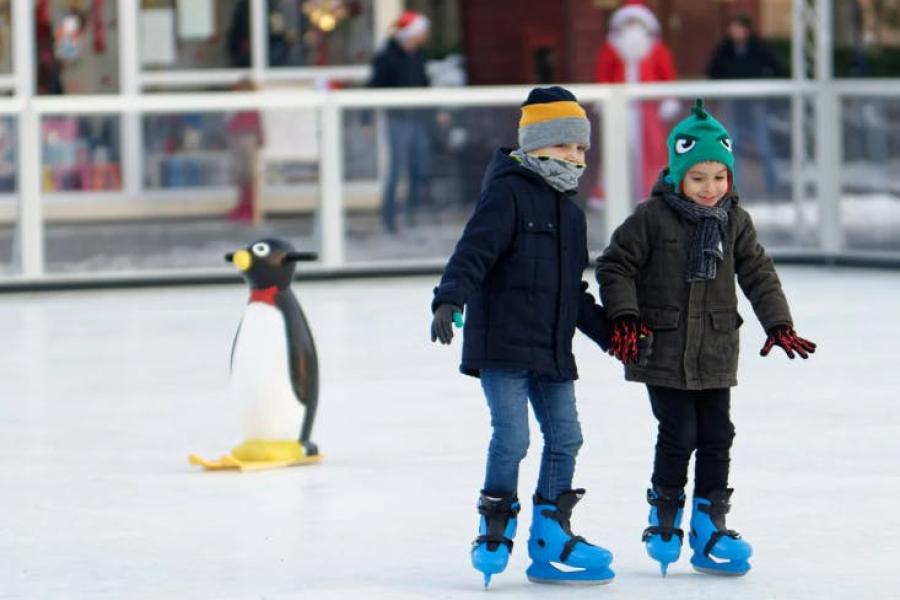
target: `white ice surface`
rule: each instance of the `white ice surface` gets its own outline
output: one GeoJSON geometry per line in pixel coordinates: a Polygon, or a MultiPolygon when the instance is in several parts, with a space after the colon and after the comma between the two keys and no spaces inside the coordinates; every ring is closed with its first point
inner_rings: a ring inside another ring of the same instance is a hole
{"type": "MultiPolygon", "coordinates": [[[[260,473],[204,473],[187,466],[188,452],[217,455],[239,441],[238,414],[228,399],[228,349],[247,294],[238,286],[0,296],[3,354],[0,364],[0,598],[232,599],[245,598],[486,598],[468,556],[489,431],[487,413],[477,381],[456,373],[460,345],[438,347],[427,340],[432,278],[295,284],[319,345],[322,381],[320,414],[313,436],[327,458],[318,466],[260,473]]],[[[745,303],[740,385],[732,396],[737,435],[733,456],[734,509],[728,521],[754,545],[753,571],[742,579],[719,579],[692,573],[685,553],[664,581],[639,542],[648,509],[643,498],[651,463],[654,426],[642,386],[623,382],[619,366],[579,335],[575,350],[583,377],[576,386],[585,438],[575,482],[589,491],[575,515],[575,531],[615,552],[616,579],[609,587],[579,589],[539,586],[525,582],[528,501],[509,570],[493,579],[491,597],[708,599],[900,598],[900,272],[785,268],[780,269],[800,333],[820,343],[820,350],[811,361],[790,361],[777,352],[765,360],[756,354],[764,336],[745,303]]],[[[528,499],[536,476],[540,437],[534,428],[532,450],[523,464],[520,495],[528,499]]]]}

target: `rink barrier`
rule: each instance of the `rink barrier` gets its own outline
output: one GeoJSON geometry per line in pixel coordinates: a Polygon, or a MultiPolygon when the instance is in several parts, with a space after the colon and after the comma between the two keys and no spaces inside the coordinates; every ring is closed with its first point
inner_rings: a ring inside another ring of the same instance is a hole
{"type": "MultiPolygon", "coordinates": [[[[128,282],[178,280],[181,272],[118,271],[105,273],[76,273],[60,276],[46,273],[44,251],[44,203],[52,199],[41,188],[41,120],[49,115],[122,115],[123,191],[108,194],[110,201],[118,197],[141,197],[139,116],[149,114],[243,110],[310,109],[318,112],[320,137],[318,240],[321,261],[304,269],[303,276],[312,273],[353,275],[362,272],[405,272],[403,261],[362,265],[346,261],[341,135],[343,114],[346,110],[409,107],[519,106],[531,86],[487,86],[458,88],[268,91],[249,93],[128,94],[107,96],[37,97],[0,99],[0,114],[18,117],[18,211],[16,245],[20,272],[0,277],[2,289],[81,282],[128,282]]],[[[817,203],[820,247],[803,253],[824,265],[865,261],[873,265],[890,263],[894,258],[874,253],[844,252],[839,208],[841,151],[840,102],[845,97],[900,98],[900,80],[797,81],[793,80],[742,80],[613,85],[573,84],[568,86],[583,104],[601,107],[602,137],[599,144],[603,158],[606,195],[606,237],[631,211],[629,164],[620,140],[627,139],[627,105],[634,100],[669,98],[787,98],[815,105],[815,163],[794,164],[795,170],[815,174],[817,194],[807,197],[802,186],[793,187],[796,206],[812,199],[817,203]]],[[[222,275],[217,267],[190,272],[194,279],[216,281],[222,275]]]]}

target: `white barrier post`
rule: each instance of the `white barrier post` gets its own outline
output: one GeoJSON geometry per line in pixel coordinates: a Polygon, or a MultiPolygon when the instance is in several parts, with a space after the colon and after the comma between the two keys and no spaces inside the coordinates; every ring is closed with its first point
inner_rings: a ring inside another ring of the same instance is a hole
{"type": "Polygon", "coordinates": [[[816,102],[816,155],[818,171],[818,204],[821,241],[821,248],[826,254],[834,255],[840,252],[844,245],[841,218],[842,189],[840,176],[842,165],[843,138],[842,134],[843,124],[840,99],[833,84],[833,48],[832,41],[833,31],[832,0],[817,0],[816,5],[818,27],[817,31],[816,76],[818,90],[816,102]]]}
{"type": "MultiPolygon", "coordinates": [[[[140,68],[138,19],[139,13],[137,3],[132,0],[117,0],[119,36],[119,93],[127,97],[134,98],[140,93],[138,74],[140,68]]],[[[143,133],[141,129],[141,115],[133,111],[126,111],[122,116],[121,142],[122,146],[122,185],[126,196],[137,197],[142,189],[143,163],[143,133]]]]}
{"type": "Polygon", "coordinates": [[[40,279],[44,274],[44,229],[41,192],[41,176],[40,118],[33,105],[33,100],[28,100],[19,120],[19,164],[18,168],[19,188],[19,207],[18,224],[22,275],[27,279],[40,279]]]}
{"type": "Polygon", "coordinates": [[[628,138],[627,122],[628,99],[623,89],[617,88],[612,90],[608,99],[604,101],[602,113],[603,132],[602,147],[603,152],[602,161],[604,173],[606,206],[605,217],[606,239],[609,240],[614,230],[628,217],[632,209],[630,166],[628,158],[631,154],[625,142],[628,138]]]}
{"type": "Polygon", "coordinates": [[[344,239],[345,235],[343,189],[343,172],[342,109],[336,102],[333,94],[328,94],[324,103],[320,110],[320,129],[319,136],[321,157],[320,162],[320,199],[318,224],[320,237],[320,256],[323,267],[338,268],[344,264],[344,239]]]}

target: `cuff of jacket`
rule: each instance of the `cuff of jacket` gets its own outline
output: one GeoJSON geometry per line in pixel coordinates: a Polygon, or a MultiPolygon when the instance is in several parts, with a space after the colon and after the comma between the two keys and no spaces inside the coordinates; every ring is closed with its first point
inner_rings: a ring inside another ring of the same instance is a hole
{"type": "Polygon", "coordinates": [[[463,294],[456,284],[448,283],[444,283],[434,288],[434,298],[431,305],[431,310],[433,314],[441,304],[451,304],[463,308],[465,303],[463,294]]]}

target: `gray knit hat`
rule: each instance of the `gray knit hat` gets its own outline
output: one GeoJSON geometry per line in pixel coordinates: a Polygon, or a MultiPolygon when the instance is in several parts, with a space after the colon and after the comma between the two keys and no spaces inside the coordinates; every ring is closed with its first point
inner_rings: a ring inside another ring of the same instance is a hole
{"type": "Polygon", "coordinates": [[[535,88],[530,92],[528,97],[522,105],[522,114],[519,124],[518,136],[520,148],[526,152],[543,147],[566,143],[583,144],[586,148],[590,148],[591,126],[584,110],[570,91],[558,86],[544,88],[535,88]]]}

